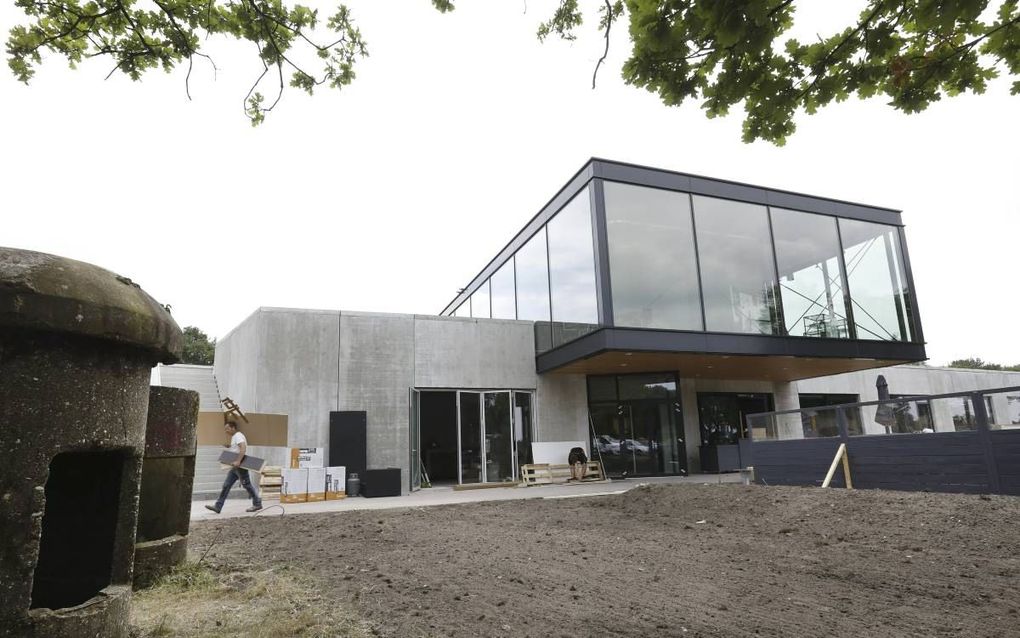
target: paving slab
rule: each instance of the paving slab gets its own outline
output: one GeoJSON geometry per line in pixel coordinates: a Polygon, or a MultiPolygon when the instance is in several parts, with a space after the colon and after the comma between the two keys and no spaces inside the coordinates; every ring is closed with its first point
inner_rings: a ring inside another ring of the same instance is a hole
{"type": "MultiPolygon", "coordinates": [[[[339,500],[302,503],[281,504],[276,500],[264,500],[264,508],[257,515],[264,516],[325,513],[352,510],[370,510],[400,508],[414,508],[440,505],[489,501],[532,499],[537,498],[568,498],[597,496],[621,493],[645,484],[705,483],[740,483],[740,473],[726,474],[702,474],[683,477],[679,476],[661,477],[637,477],[620,480],[529,486],[521,486],[455,491],[452,486],[440,486],[425,488],[405,496],[367,498],[359,496],[339,500]]],[[[220,514],[206,510],[205,506],[214,504],[215,500],[193,501],[191,512],[192,521],[255,516],[245,511],[251,504],[249,499],[232,498],[227,500],[220,514]]]]}

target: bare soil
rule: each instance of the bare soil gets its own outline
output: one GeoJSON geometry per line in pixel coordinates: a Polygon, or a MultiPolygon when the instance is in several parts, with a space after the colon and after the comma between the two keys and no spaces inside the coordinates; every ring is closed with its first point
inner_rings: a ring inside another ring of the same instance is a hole
{"type": "MultiPolygon", "coordinates": [[[[274,517],[264,516],[193,524],[191,546],[196,557],[212,547],[203,561],[216,573],[289,573],[312,584],[322,610],[343,610],[361,630],[385,636],[864,636],[1020,636],[1020,499],[1008,497],[724,485],[645,486],[614,496],[491,502],[422,508],[274,517]]],[[[334,635],[347,635],[353,625],[333,628],[334,635]]]]}

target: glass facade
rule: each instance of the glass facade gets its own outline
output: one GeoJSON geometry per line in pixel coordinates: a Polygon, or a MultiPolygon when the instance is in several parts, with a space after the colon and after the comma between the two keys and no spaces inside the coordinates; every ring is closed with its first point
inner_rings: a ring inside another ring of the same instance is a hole
{"type": "Polygon", "coordinates": [[[848,338],[849,333],[844,291],[844,280],[837,224],[835,218],[772,207],[771,216],[786,332],[790,335],[848,338]]]}
{"type": "Polygon", "coordinates": [[[572,199],[548,224],[549,275],[553,329],[552,343],[554,347],[593,331],[599,324],[595,275],[594,250],[589,192],[585,189],[572,199]]]}
{"type": "Polygon", "coordinates": [[[701,196],[693,197],[706,327],[707,331],[759,334],[781,334],[781,325],[778,318],[775,266],[766,207],[752,204],[701,196]]]}
{"type": "Polygon", "coordinates": [[[490,318],[489,281],[485,281],[471,296],[471,316],[475,318],[490,318]]]}
{"type": "Polygon", "coordinates": [[[856,220],[840,219],[839,223],[855,327],[858,339],[868,339],[898,341],[908,341],[912,338],[908,300],[909,296],[899,245],[897,227],[856,220]]]}
{"type": "Polygon", "coordinates": [[[608,325],[625,328],[821,338],[920,342],[898,226],[816,212],[808,212],[673,190],[598,179],[579,188],[569,202],[547,216],[451,314],[535,321],[536,347],[539,354],[608,325]],[[602,192],[600,203],[591,196],[602,192]]]}
{"type": "Polygon", "coordinates": [[[516,303],[514,263],[514,259],[510,258],[490,279],[490,289],[492,318],[507,319],[516,319],[516,303]]]}
{"type": "Polygon", "coordinates": [[[608,182],[604,185],[607,232],[613,304],[614,322],[616,326],[686,330],[702,330],[703,326],[690,199],[689,194],[608,182]]]}

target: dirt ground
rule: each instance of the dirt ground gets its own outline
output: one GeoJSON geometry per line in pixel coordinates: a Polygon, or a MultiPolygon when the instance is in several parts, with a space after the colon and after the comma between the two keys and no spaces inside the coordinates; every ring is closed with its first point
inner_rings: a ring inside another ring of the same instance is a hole
{"type": "MultiPolygon", "coordinates": [[[[191,539],[193,560],[208,550],[203,562],[214,575],[235,580],[270,574],[302,579],[315,594],[313,610],[344,614],[344,627],[308,623],[310,635],[478,636],[1020,636],[1020,499],[1008,497],[724,485],[666,485],[641,487],[624,494],[601,497],[507,501],[379,511],[357,511],[305,516],[264,516],[193,524],[191,539]]],[[[175,635],[169,625],[162,635],[175,635]]]]}

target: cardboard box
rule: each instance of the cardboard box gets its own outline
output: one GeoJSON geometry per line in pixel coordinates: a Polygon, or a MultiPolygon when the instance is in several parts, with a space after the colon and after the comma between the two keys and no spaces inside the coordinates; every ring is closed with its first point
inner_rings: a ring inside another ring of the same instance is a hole
{"type": "Polygon", "coordinates": [[[316,448],[291,448],[290,465],[291,468],[322,468],[324,465],[324,448],[318,447],[316,448]]]}
{"type": "Polygon", "coordinates": [[[282,468],[281,473],[282,479],[280,497],[280,503],[299,503],[308,501],[308,469],[282,468]]]}
{"type": "Polygon", "coordinates": [[[322,501],[326,500],[326,468],[322,467],[312,467],[306,469],[308,476],[308,502],[322,501]]]}
{"type": "MultiPolygon", "coordinates": [[[[247,413],[248,421],[234,417],[234,421],[239,421],[240,431],[245,434],[249,446],[264,446],[287,447],[288,427],[288,415],[247,413]]],[[[219,446],[228,442],[229,438],[224,431],[224,421],[225,413],[218,411],[199,411],[196,432],[199,446],[219,446]]]]}
{"type": "Polygon", "coordinates": [[[338,500],[346,497],[346,467],[342,466],[331,466],[326,468],[326,500],[338,500]]]}

